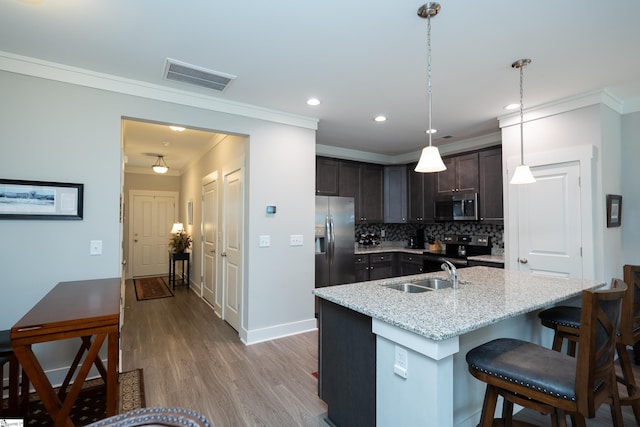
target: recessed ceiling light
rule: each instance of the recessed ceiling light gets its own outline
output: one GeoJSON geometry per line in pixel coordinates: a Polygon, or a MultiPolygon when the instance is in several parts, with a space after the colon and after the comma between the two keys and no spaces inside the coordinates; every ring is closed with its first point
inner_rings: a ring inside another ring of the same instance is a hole
{"type": "Polygon", "coordinates": [[[380,116],[376,116],[374,119],[375,122],[385,122],[387,119],[387,117],[382,115],[378,115],[380,116]]]}
{"type": "Polygon", "coordinates": [[[316,106],[320,104],[320,100],[316,98],[310,98],[307,100],[307,104],[311,106],[316,106]]]}
{"type": "Polygon", "coordinates": [[[519,108],[520,104],[518,103],[514,103],[507,105],[503,108],[506,110],[513,110],[519,108]]]}
{"type": "Polygon", "coordinates": [[[429,129],[424,132],[428,134],[433,134],[437,133],[437,130],[435,129],[429,129]]]}
{"type": "Polygon", "coordinates": [[[171,130],[178,132],[182,132],[186,129],[184,127],[176,126],[169,126],[171,130]]]}

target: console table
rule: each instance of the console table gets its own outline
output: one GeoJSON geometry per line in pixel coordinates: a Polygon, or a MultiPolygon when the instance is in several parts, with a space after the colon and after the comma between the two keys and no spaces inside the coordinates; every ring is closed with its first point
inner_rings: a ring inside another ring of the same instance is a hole
{"type": "Polygon", "coordinates": [[[189,289],[190,277],[190,252],[185,252],[181,253],[169,252],[169,284],[175,291],[176,283],[176,261],[182,261],[182,277],[180,285],[185,285],[189,289]],[[185,271],[187,278],[185,283],[185,271]],[[186,271],[185,268],[185,260],[186,262],[186,271]]]}
{"type": "Polygon", "coordinates": [[[60,282],[11,328],[11,342],[14,352],[56,426],[74,426],[69,416],[72,407],[91,368],[95,364],[104,380],[106,387],[106,412],[108,417],[117,413],[118,391],[118,376],[120,299],[121,295],[121,278],[110,278],[67,282],[60,282]],[[70,338],[80,338],[82,342],[61,389],[57,394],[32,349],[33,344],[62,340],[70,338]],[[108,342],[107,367],[105,368],[99,355],[99,351],[104,341],[108,342]],[[67,388],[79,364],[80,367],[68,391],[67,388]],[[86,350],[86,357],[80,362],[86,350]]]}

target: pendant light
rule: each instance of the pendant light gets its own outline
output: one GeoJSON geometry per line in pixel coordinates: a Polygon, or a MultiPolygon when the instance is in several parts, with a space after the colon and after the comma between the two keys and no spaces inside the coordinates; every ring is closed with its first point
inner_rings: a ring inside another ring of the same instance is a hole
{"type": "Polygon", "coordinates": [[[167,172],[169,168],[164,160],[164,158],[162,155],[158,155],[156,161],[152,167],[152,169],[155,173],[162,174],[166,173],[167,172]]]}
{"type": "Polygon", "coordinates": [[[418,16],[427,19],[427,52],[428,84],[428,128],[427,132],[428,136],[428,146],[423,149],[418,164],[414,170],[417,172],[428,173],[444,171],[446,167],[443,162],[437,147],[432,146],[432,133],[434,133],[432,126],[432,94],[431,71],[431,17],[437,15],[441,8],[440,4],[435,2],[430,2],[421,6],[417,12],[418,16]]]}
{"type": "Polygon", "coordinates": [[[533,183],[536,181],[529,167],[524,164],[523,147],[523,71],[525,67],[531,63],[531,59],[521,59],[512,63],[512,68],[519,69],[520,73],[520,142],[521,160],[520,164],[516,169],[512,178],[509,184],[524,184],[533,183]]]}

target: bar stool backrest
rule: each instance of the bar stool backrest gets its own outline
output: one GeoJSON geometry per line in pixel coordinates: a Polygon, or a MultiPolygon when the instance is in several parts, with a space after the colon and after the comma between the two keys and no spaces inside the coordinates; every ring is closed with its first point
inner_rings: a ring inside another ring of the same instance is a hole
{"type": "Polygon", "coordinates": [[[620,331],[621,339],[624,344],[632,346],[640,340],[640,266],[636,265],[624,265],[624,282],[628,285],[629,289],[623,300],[622,315],[620,331]]]}
{"type": "Polygon", "coordinates": [[[616,338],[621,318],[621,301],[628,288],[622,279],[612,279],[611,290],[593,291],[583,291],[582,300],[580,335],[578,343],[576,383],[576,399],[578,407],[578,411],[589,418],[593,418],[598,407],[612,396],[611,392],[613,388],[617,387],[614,363],[616,348],[616,338]]]}

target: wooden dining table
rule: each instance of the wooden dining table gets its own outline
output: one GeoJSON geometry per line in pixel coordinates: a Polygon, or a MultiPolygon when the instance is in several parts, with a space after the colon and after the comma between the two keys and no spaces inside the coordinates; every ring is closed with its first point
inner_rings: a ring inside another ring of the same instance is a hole
{"type": "Polygon", "coordinates": [[[118,373],[121,278],[100,279],[60,282],[11,328],[11,341],[14,352],[53,421],[55,426],[74,426],[70,416],[70,412],[92,367],[95,366],[105,382],[106,390],[106,415],[111,416],[117,414],[118,390],[118,373]],[[62,385],[57,393],[31,347],[35,344],[67,339],[76,338],[80,339],[79,348],[62,385]],[[106,339],[107,343],[107,365],[106,370],[98,352],[106,339]]]}

